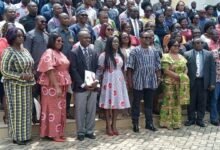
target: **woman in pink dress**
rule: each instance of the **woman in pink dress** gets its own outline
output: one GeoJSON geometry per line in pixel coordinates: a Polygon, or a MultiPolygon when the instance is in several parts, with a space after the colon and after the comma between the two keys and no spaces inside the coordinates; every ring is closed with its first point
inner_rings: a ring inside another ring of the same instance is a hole
{"type": "Polygon", "coordinates": [[[71,83],[71,79],[68,71],[70,63],[66,57],[61,51],[62,50],[63,42],[61,36],[56,33],[52,33],[49,37],[48,44],[48,49],[44,53],[41,58],[37,71],[41,73],[38,83],[41,85],[41,104],[40,137],[48,137],[52,139],[57,142],[64,142],[65,140],[64,135],[64,131],[66,119],[66,94],[68,87],[71,83]]]}

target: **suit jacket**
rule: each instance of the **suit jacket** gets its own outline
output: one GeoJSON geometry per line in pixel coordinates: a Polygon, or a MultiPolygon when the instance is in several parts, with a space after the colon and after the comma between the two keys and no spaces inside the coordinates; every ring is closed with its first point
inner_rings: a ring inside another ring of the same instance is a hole
{"type": "MultiPolygon", "coordinates": [[[[128,22],[130,24],[131,28],[131,35],[135,35],[134,29],[131,19],[129,17],[128,22]]],[[[139,20],[138,19],[139,31],[139,35],[143,30],[143,23],[139,20]]]]}
{"type": "MultiPolygon", "coordinates": [[[[203,60],[204,64],[203,69],[204,89],[208,89],[211,85],[215,85],[216,81],[216,72],[214,58],[211,52],[206,50],[202,50],[203,54],[203,60]]],[[[197,69],[196,62],[196,57],[195,50],[192,49],[192,50],[185,52],[184,55],[187,60],[188,74],[190,81],[190,87],[191,89],[194,85],[196,78],[196,73],[197,69]]]]}
{"type": "Polygon", "coordinates": [[[68,56],[70,63],[70,73],[73,83],[73,91],[78,92],[82,92],[86,91],[85,89],[81,88],[81,86],[84,82],[85,74],[85,70],[87,70],[91,71],[95,73],[98,67],[98,56],[94,49],[88,48],[88,49],[90,56],[91,61],[90,65],[90,69],[87,68],[86,61],[84,55],[80,46],[77,47],[72,49],[69,54],[68,56]]]}
{"type": "MultiPolygon", "coordinates": [[[[64,4],[63,8],[63,12],[69,15],[69,11],[68,13],[66,6],[64,4]]],[[[71,7],[71,10],[72,16],[75,16],[75,8],[73,7],[71,7]]]]}

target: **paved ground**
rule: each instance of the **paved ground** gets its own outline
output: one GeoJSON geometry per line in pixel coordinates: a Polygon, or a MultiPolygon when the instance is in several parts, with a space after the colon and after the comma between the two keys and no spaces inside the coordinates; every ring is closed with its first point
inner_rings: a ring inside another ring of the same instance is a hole
{"type": "Polygon", "coordinates": [[[110,137],[104,134],[104,131],[96,132],[98,138],[95,140],[86,139],[82,142],[77,141],[73,135],[69,135],[66,142],[62,143],[56,143],[45,139],[41,139],[38,137],[33,137],[33,141],[29,144],[25,146],[19,146],[11,143],[11,139],[5,139],[0,141],[0,150],[16,150],[20,149],[25,150],[48,150],[50,149],[75,150],[182,150],[192,149],[199,150],[220,150],[220,128],[210,125],[205,128],[201,128],[197,126],[185,127],[179,130],[175,130],[173,131],[165,129],[160,129],[158,132],[154,133],[148,130],[142,129],[141,128],[140,133],[133,133],[130,129],[123,130],[125,129],[120,129],[120,135],[118,136],[110,137]]]}

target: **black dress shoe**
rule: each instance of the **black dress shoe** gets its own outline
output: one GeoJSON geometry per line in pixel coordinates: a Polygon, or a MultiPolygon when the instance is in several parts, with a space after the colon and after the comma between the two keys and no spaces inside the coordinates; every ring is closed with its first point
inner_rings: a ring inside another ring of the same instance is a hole
{"type": "Polygon", "coordinates": [[[24,141],[16,141],[16,144],[21,145],[25,145],[28,144],[24,141]]]}
{"type": "Polygon", "coordinates": [[[138,124],[134,124],[133,127],[133,131],[135,132],[139,132],[139,128],[138,124]]]}
{"type": "Polygon", "coordinates": [[[158,129],[153,126],[155,125],[151,124],[150,125],[146,125],[145,128],[146,129],[148,129],[155,132],[156,131],[158,131],[158,129]]]}
{"type": "Polygon", "coordinates": [[[79,141],[83,141],[85,136],[83,135],[78,135],[77,138],[79,141]]]}
{"type": "Polygon", "coordinates": [[[218,121],[210,121],[211,124],[215,126],[219,126],[220,124],[218,121]]]}
{"type": "Polygon", "coordinates": [[[189,120],[185,122],[185,126],[190,126],[195,124],[195,121],[191,120],[189,120]]]}
{"type": "Polygon", "coordinates": [[[205,123],[202,121],[196,121],[196,124],[201,127],[205,127],[205,123]]]}
{"type": "Polygon", "coordinates": [[[96,139],[96,136],[93,134],[85,134],[85,138],[86,137],[90,139],[96,139]]]}
{"type": "Polygon", "coordinates": [[[13,144],[17,144],[17,141],[15,140],[13,140],[13,144]]]}

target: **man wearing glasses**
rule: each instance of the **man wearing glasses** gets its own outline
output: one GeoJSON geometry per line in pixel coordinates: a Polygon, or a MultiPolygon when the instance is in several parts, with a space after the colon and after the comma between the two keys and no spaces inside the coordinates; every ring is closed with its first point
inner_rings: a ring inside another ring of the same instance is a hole
{"type": "Polygon", "coordinates": [[[184,53],[185,57],[187,60],[188,74],[190,81],[190,103],[188,107],[188,120],[185,124],[186,126],[190,126],[196,123],[197,125],[201,127],[205,127],[205,124],[203,120],[204,118],[206,107],[207,94],[208,90],[211,91],[215,88],[216,78],[215,79],[216,74],[214,58],[211,52],[208,51],[203,49],[203,42],[201,38],[198,37],[193,39],[193,49],[184,53]]]}
{"type": "Polygon", "coordinates": [[[134,96],[132,104],[132,115],[133,131],[135,132],[139,132],[139,126],[140,106],[140,102],[143,96],[144,104],[145,121],[146,125],[145,128],[153,131],[157,131],[158,130],[154,127],[152,114],[153,104],[153,98],[155,89],[158,87],[158,82],[160,79],[160,71],[161,67],[159,54],[158,52],[154,50],[154,48],[150,46],[152,35],[147,30],[146,32],[142,32],[140,35],[140,41],[141,45],[137,47],[132,50],[128,59],[128,65],[127,63],[128,73],[128,82],[129,88],[133,89],[133,96],[134,96]]]}

